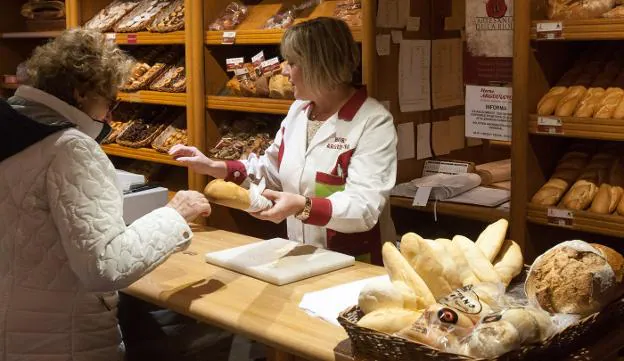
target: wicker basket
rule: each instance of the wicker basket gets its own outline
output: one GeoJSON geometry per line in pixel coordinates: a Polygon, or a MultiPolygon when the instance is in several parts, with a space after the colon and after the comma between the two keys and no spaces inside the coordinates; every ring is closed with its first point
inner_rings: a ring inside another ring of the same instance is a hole
{"type": "MultiPolygon", "coordinates": [[[[591,344],[607,331],[619,328],[624,320],[624,298],[620,298],[600,312],[587,317],[552,337],[542,344],[525,346],[520,349],[512,351],[493,360],[503,361],[538,360],[554,360],[566,356],[585,345],[591,344]]],[[[449,360],[475,360],[474,358],[442,352],[425,345],[394,336],[358,326],[357,323],[365,314],[355,305],[339,315],[338,320],[349,336],[355,353],[376,360],[412,361],[449,360]]]]}
{"type": "Polygon", "coordinates": [[[162,133],[167,126],[167,124],[159,124],[155,126],[158,127],[146,137],[140,140],[134,142],[125,140],[123,139],[126,132],[133,127],[130,126],[124,129],[118,136],[115,142],[120,145],[129,147],[134,148],[149,147],[151,143],[156,137],[162,133]]]}

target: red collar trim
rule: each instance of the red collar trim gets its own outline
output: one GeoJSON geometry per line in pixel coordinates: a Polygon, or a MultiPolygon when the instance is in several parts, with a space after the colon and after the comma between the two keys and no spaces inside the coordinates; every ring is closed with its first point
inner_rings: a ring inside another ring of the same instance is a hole
{"type": "MultiPolygon", "coordinates": [[[[367,91],[365,87],[360,87],[356,92],[343,106],[338,113],[338,118],[347,121],[352,121],[355,116],[364,103],[368,99],[367,91]]],[[[308,111],[312,104],[312,102],[308,102],[303,108],[303,111],[308,111]]]]}

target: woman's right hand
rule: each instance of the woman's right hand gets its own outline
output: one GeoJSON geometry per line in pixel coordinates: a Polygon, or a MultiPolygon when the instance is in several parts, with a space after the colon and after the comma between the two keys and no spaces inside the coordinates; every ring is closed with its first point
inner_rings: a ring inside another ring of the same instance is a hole
{"type": "Polygon", "coordinates": [[[187,222],[191,222],[201,215],[201,216],[208,217],[211,212],[211,207],[208,201],[204,195],[196,191],[178,191],[167,205],[167,206],[177,211],[187,222]]]}
{"type": "Polygon", "coordinates": [[[178,144],[172,147],[169,152],[170,155],[179,162],[185,165],[192,170],[197,173],[204,174],[209,174],[210,170],[213,166],[213,161],[207,157],[200,151],[195,147],[178,144]]]}

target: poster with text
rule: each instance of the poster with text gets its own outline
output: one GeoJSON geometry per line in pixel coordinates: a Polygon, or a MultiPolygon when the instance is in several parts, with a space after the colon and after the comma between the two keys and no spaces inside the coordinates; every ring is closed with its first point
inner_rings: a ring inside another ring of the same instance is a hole
{"type": "Polygon", "coordinates": [[[466,88],[466,113],[465,117],[466,123],[465,132],[465,137],[507,141],[511,141],[512,115],[512,87],[498,87],[478,86],[468,85],[466,88]]]}

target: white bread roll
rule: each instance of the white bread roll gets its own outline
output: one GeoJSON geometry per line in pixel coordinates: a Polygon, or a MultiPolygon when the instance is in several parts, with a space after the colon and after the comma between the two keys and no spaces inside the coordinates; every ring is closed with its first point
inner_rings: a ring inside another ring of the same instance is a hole
{"type": "Polygon", "coordinates": [[[445,239],[438,239],[434,240],[427,240],[430,246],[435,253],[439,262],[443,268],[443,274],[445,278],[449,284],[453,289],[461,287],[462,285],[458,271],[457,266],[451,255],[447,250],[447,245],[451,243],[451,240],[445,239]]]}
{"type": "Polygon", "coordinates": [[[443,273],[443,267],[438,261],[435,253],[424,239],[415,233],[406,233],[401,240],[401,253],[414,269],[423,279],[436,300],[445,296],[451,293],[453,289],[446,280],[443,273]]]}
{"type": "Polygon", "coordinates": [[[382,248],[382,255],[384,266],[390,278],[393,282],[398,281],[402,281],[413,290],[417,298],[417,302],[420,308],[423,309],[432,304],[436,303],[436,300],[424,281],[414,269],[410,265],[397,248],[390,242],[386,242],[382,248]]]}
{"type": "Polygon", "coordinates": [[[501,283],[501,279],[490,261],[486,257],[477,245],[465,237],[454,237],[453,241],[464,255],[473,272],[481,282],[501,283]]]}
{"type": "Polygon", "coordinates": [[[361,318],[357,323],[358,326],[389,334],[393,334],[415,323],[422,315],[422,311],[420,312],[398,308],[385,308],[383,309],[379,309],[368,314],[361,318]]]}
{"type": "Polygon", "coordinates": [[[401,281],[393,281],[392,284],[397,291],[401,294],[403,302],[403,308],[416,311],[422,311],[422,299],[418,296],[415,293],[405,282],[401,281]]]}
{"type": "Polygon", "coordinates": [[[515,327],[519,335],[521,344],[540,342],[540,330],[537,321],[531,313],[522,308],[513,308],[503,311],[501,319],[510,323],[515,327]]]}
{"type": "Polygon", "coordinates": [[[506,240],[498,256],[494,261],[494,268],[500,277],[505,286],[508,286],[513,278],[520,274],[523,268],[523,257],[522,252],[518,244],[511,240],[506,240]]]}
{"type": "Polygon", "coordinates": [[[243,210],[250,208],[251,204],[250,195],[248,190],[234,183],[226,181],[222,179],[216,179],[207,184],[204,190],[204,194],[211,203],[213,203],[236,209],[243,210]]]}
{"type": "Polygon", "coordinates": [[[401,337],[414,342],[425,345],[438,350],[445,351],[455,350],[459,345],[458,338],[446,329],[428,324],[423,318],[422,318],[412,325],[398,332],[397,336],[401,337]]]}
{"type": "Polygon", "coordinates": [[[475,243],[478,246],[489,261],[493,263],[501,248],[505,239],[508,227],[508,221],[505,219],[501,219],[487,226],[482,232],[475,243]]]}
{"type": "Polygon", "coordinates": [[[480,281],[473,271],[464,255],[459,248],[454,240],[458,237],[464,237],[462,236],[455,236],[450,244],[444,244],[447,251],[451,256],[456,264],[459,275],[460,280],[464,286],[475,284],[480,282],[480,281]]]}
{"type": "Polygon", "coordinates": [[[358,305],[363,312],[367,314],[379,309],[386,308],[403,308],[404,302],[402,293],[390,282],[386,280],[377,280],[370,282],[362,288],[358,298],[358,305]]]}
{"type": "Polygon", "coordinates": [[[466,343],[467,349],[467,354],[473,357],[482,358],[495,358],[508,352],[516,348],[520,345],[520,335],[514,326],[509,322],[501,320],[500,321],[488,323],[483,323],[476,327],[466,343]]]}

